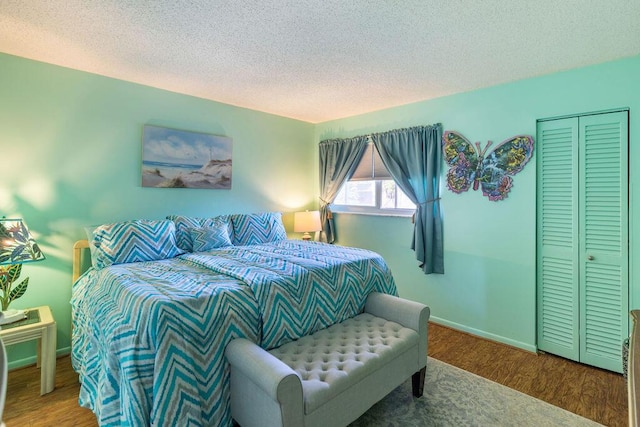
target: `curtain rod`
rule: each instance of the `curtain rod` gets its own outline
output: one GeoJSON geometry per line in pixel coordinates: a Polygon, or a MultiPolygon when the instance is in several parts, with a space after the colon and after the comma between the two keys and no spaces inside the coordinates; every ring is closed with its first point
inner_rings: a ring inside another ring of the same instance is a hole
{"type": "Polygon", "coordinates": [[[406,131],[417,130],[421,130],[438,126],[442,127],[442,123],[437,123],[432,125],[419,125],[410,127],[402,128],[362,135],[352,137],[344,138],[331,138],[320,141],[319,144],[333,142],[341,142],[347,140],[351,140],[364,138],[371,139],[373,136],[385,134],[393,132],[406,131]]]}

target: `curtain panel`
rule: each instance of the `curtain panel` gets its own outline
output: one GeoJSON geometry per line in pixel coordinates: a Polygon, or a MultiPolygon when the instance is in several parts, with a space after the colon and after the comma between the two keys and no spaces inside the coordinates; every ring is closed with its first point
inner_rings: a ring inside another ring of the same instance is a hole
{"type": "Polygon", "coordinates": [[[322,231],[328,243],[334,243],[336,238],[335,227],[330,207],[342,185],[349,178],[356,168],[364,153],[368,142],[368,136],[359,136],[354,138],[344,139],[336,139],[321,141],[319,145],[320,181],[320,208],[322,231]]]}
{"type": "Polygon", "coordinates": [[[416,206],[414,217],[414,230],[411,247],[414,251],[421,268],[425,274],[437,273],[444,274],[443,236],[439,194],[441,158],[440,142],[442,137],[442,124],[394,130],[370,136],[385,166],[397,184],[416,206]]]}

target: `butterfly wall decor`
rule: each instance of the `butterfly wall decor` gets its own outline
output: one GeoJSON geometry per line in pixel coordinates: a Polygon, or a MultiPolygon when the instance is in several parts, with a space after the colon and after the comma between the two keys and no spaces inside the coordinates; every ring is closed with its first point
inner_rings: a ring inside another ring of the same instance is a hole
{"type": "Polygon", "coordinates": [[[512,186],[512,177],[523,169],[532,156],[534,143],[533,138],[527,135],[518,135],[501,142],[492,152],[486,153],[493,142],[489,141],[482,150],[479,142],[475,142],[475,148],[464,136],[454,131],[444,131],[442,139],[442,145],[445,162],[450,166],[447,176],[447,185],[450,190],[458,194],[468,190],[473,182],[474,191],[481,185],[483,194],[493,201],[504,200],[512,186]]]}

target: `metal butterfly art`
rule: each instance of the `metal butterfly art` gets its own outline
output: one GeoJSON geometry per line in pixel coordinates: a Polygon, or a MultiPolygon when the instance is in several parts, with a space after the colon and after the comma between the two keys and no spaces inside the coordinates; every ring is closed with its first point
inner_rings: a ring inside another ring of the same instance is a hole
{"type": "Polygon", "coordinates": [[[527,135],[519,135],[508,139],[499,144],[493,151],[487,154],[488,148],[493,144],[490,140],[482,150],[479,142],[475,142],[475,148],[464,136],[454,131],[445,131],[442,138],[442,145],[445,162],[450,166],[447,176],[447,185],[450,190],[458,194],[468,190],[473,182],[473,189],[477,190],[481,185],[483,194],[493,201],[499,201],[505,199],[512,186],[512,176],[521,171],[532,156],[534,142],[532,137],[527,135]]]}

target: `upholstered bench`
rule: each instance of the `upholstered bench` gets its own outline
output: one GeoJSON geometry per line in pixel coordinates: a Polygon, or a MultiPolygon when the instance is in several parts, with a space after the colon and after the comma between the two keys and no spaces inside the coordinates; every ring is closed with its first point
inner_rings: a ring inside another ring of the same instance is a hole
{"type": "Polygon", "coordinates": [[[413,382],[413,394],[418,397],[422,396],[427,357],[427,335],[429,308],[421,304],[388,295],[373,293],[367,299],[364,313],[269,351],[245,339],[235,339],[227,346],[226,355],[231,367],[231,409],[234,420],[243,427],[260,426],[344,426],[355,420],[374,404],[412,376],[413,382]]]}

